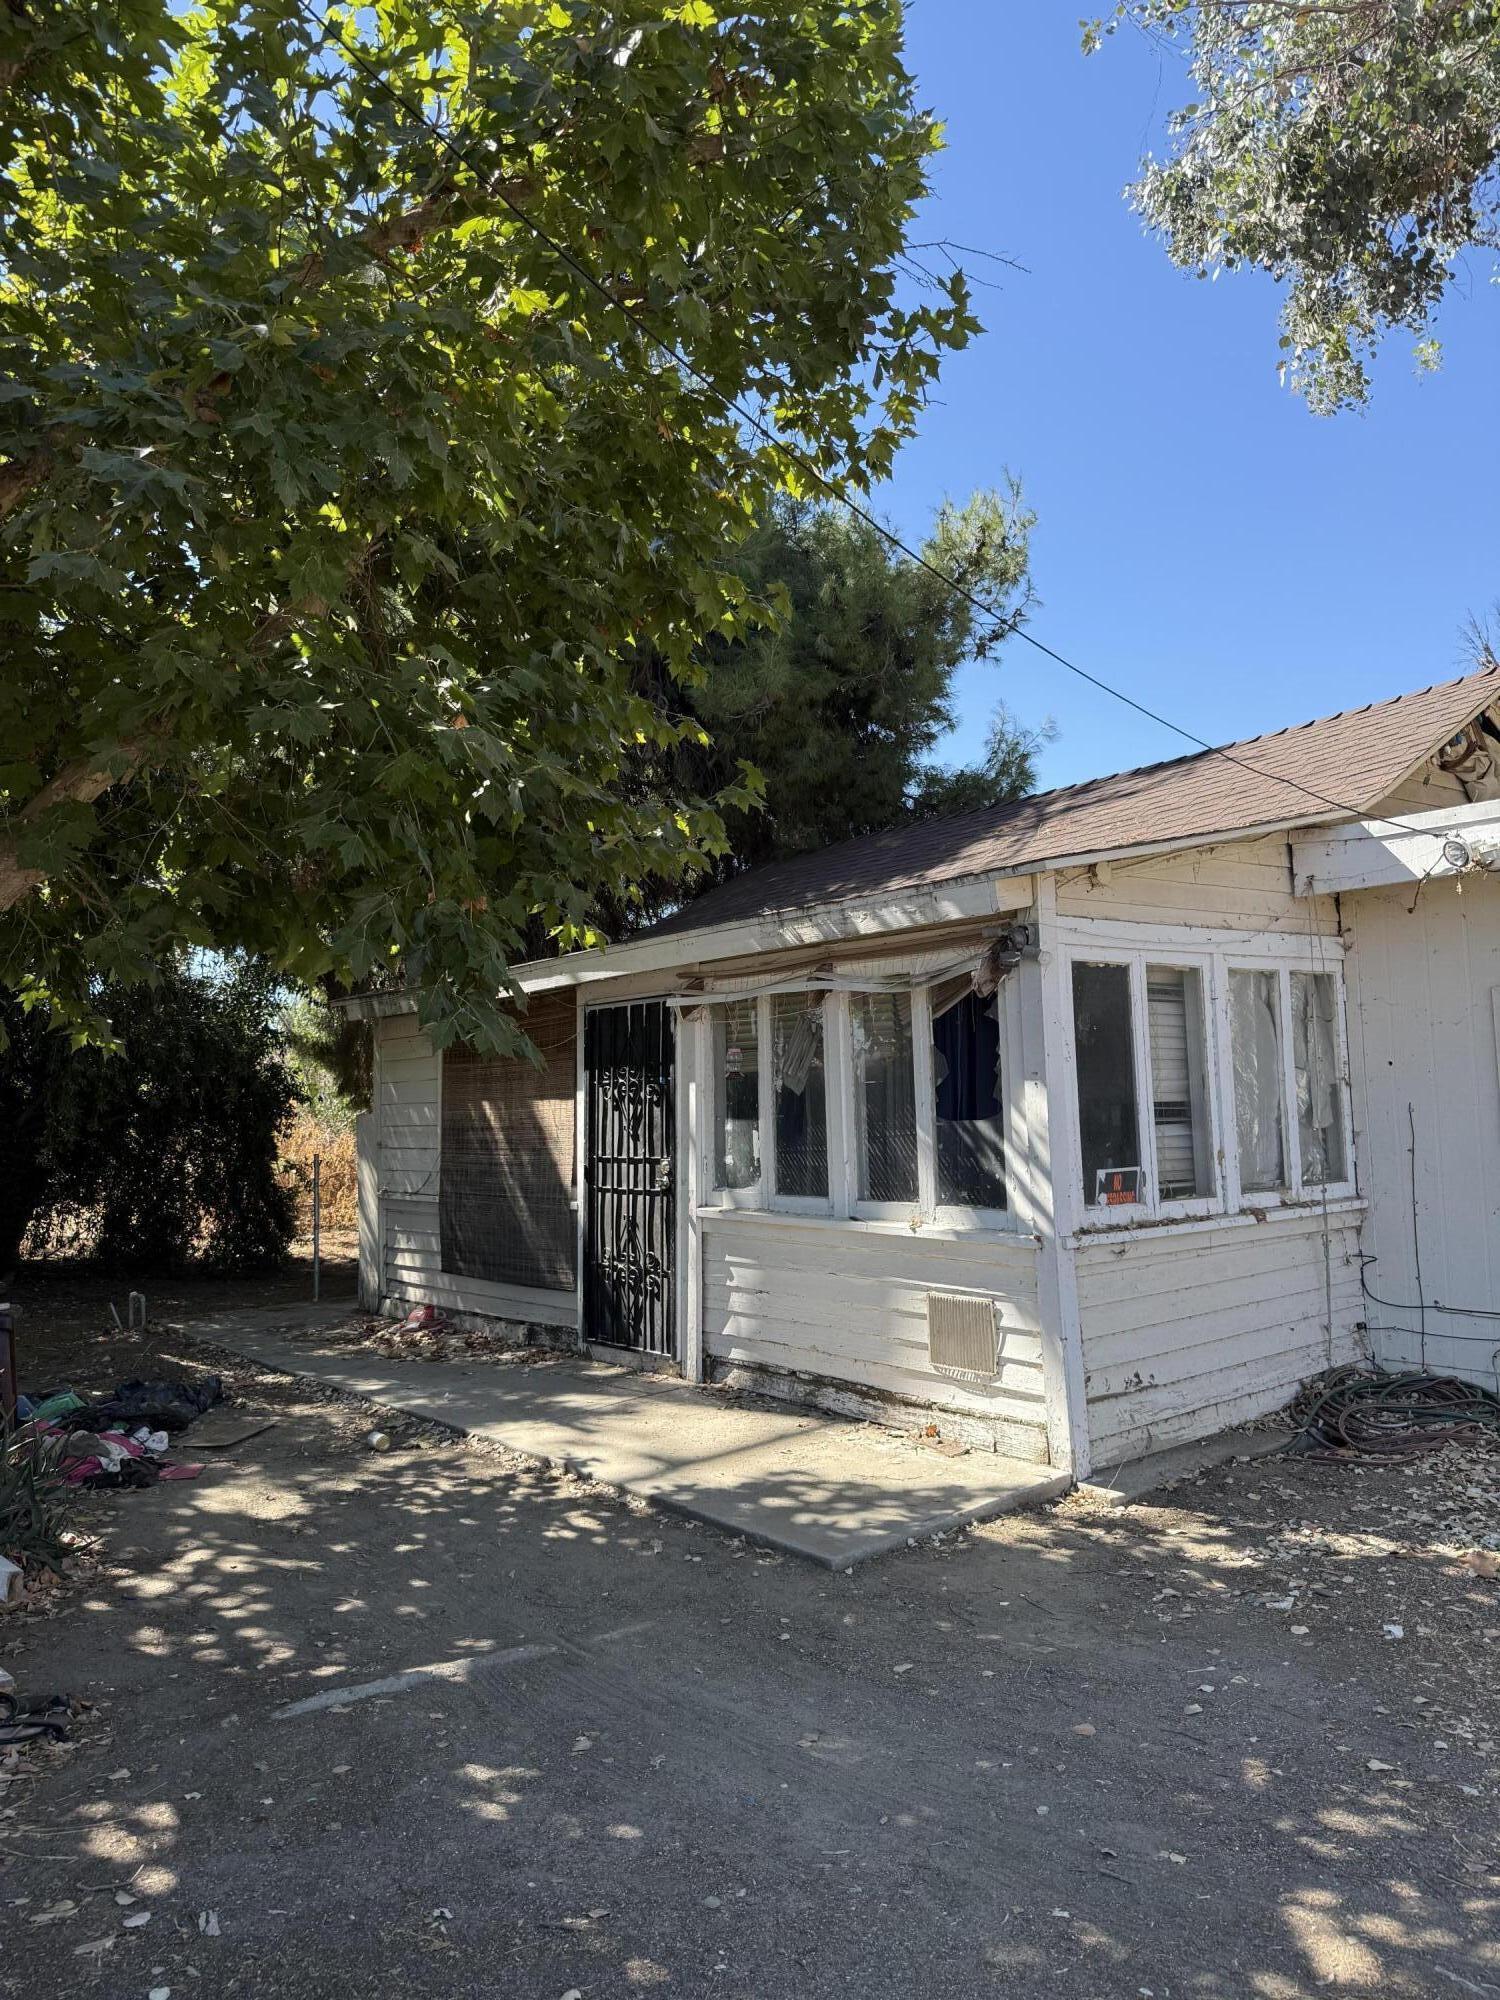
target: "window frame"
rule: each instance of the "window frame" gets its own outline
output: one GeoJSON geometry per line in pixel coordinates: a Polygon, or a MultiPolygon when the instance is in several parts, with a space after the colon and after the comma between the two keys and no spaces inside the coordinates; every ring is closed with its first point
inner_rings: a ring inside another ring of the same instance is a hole
{"type": "Polygon", "coordinates": [[[749,1211],[768,1216],[780,1214],[862,1223],[903,1224],[911,1229],[1013,1235],[1025,1232],[1018,1218],[1026,1201],[1019,1170],[1028,1153],[1021,1101],[1022,1063],[1020,1002],[1014,978],[1003,979],[998,989],[1001,1099],[1005,1136],[1006,1208],[969,1207],[937,1202],[936,1121],[932,1047],[931,980],[913,972],[910,984],[884,984],[877,978],[827,987],[790,980],[750,992],[703,995],[706,1010],[749,998],[757,1008],[757,1113],[760,1141],[760,1177],[741,1190],[714,1187],[716,1126],[721,1080],[714,1067],[713,1022],[705,1022],[706,1057],[712,1069],[705,1081],[700,1186],[696,1191],[697,1206],[708,1212],[749,1211]],[[853,994],[893,992],[910,995],[917,1141],[917,1193],[915,1201],[870,1201],[859,1198],[858,1126],[850,1008],[853,994]],[[829,1188],[828,1197],[792,1196],[777,1192],[771,1012],[776,995],[789,992],[822,998],[829,1188]]]}
{"type": "MultiPolygon", "coordinates": [[[[870,986],[852,987],[839,993],[840,1039],[842,1053],[843,1117],[847,1143],[845,1150],[848,1214],[855,1220],[910,1222],[914,1217],[924,1222],[932,1213],[933,1165],[929,1159],[924,1170],[924,1130],[927,1125],[923,1107],[923,1063],[919,1038],[930,1034],[930,1018],[925,1003],[919,1010],[918,999],[926,1000],[925,989],[870,986]],[[858,1082],[855,1072],[852,1026],[852,1000],[863,995],[894,993],[910,998],[916,1140],[917,1190],[914,1199],[897,1202],[860,1198],[858,1082]]],[[[926,1049],[926,1100],[931,1103],[930,1047],[926,1049]]],[[[930,1136],[925,1151],[932,1152],[930,1136]]]]}
{"type": "Polygon", "coordinates": [[[1225,1211],[1224,1125],[1215,1087],[1218,1074],[1214,955],[1208,950],[1181,948],[1159,940],[1136,946],[1074,944],[1065,951],[1067,1004],[1065,1035],[1070,1120],[1083,1230],[1099,1230],[1150,1222],[1204,1219],[1225,1211]],[[1073,967],[1079,964],[1123,966],[1129,978],[1136,1112],[1143,1198],[1103,1210],[1089,1202],[1081,1181],[1082,1123],[1073,1004],[1073,967]],[[1164,1200],[1160,1199],[1149,1032],[1147,966],[1173,971],[1194,971],[1199,975],[1205,1054],[1204,1109],[1208,1125],[1207,1148],[1215,1185],[1212,1194],[1164,1200]]]}
{"type": "Polygon", "coordinates": [[[737,1189],[716,1186],[718,1139],[724,1080],[718,1068],[714,1020],[708,1021],[707,1052],[708,1071],[706,1097],[707,1129],[702,1142],[703,1174],[708,1185],[699,1191],[699,1204],[720,1209],[762,1209],[767,1173],[766,1136],[766,1092],[761,1071],[767,1054],[765,1044],[766,1012],[757,996],[728,996],[714,1004],[721,1006],[747,1001],[754,1014],[756,1038],[756,1124],[760,1172],[754,1180],[737,1189]]]}
{"type": "Polygon", "coordinates": [[[1000,1039],[1000,1098],[1004,1135],[1006,1208],[939,1203],[937,1196],[936,1127],[936,1094],[932,1057],[931,995],[934,982],[925,983],[914,995],[914,1046],[916,1051],[919,1188],[934,1226],[959,1231],[1017,1232],[1021,1227],[1016,1218],[1026,1196],[1019,1184],[1018,1161],[1028,1153],[1020,1107],[1020,1086],[1023,1070],[1017,986],[1015,975],[1001,980],[996,993],[1000,1039]]]}
{"type": "Polygon", "coordinates": [[[1253,941],[1238,936],[1232,944],[1176,928],[1125,941],[1118,925],[1092,936],[1094,926],[1074,925],[1061,948],[1067,997],[1063,1057],[1079,1233],[1096,1234],[1154,1223],[1223,1219],[1265,1210],[1290,1209],[1359,1197],[1350,1067],[1346,955],[1339,940],[1318,937],[1311,954],[1303,940],[1267,934],[1253,941]],[[1072,998],[1074,963],[1128,966],[1131,980],[1132,1036],[1144,1190],[1142,1201],[1104,1210],[1087,1205],[1081,1180],[1082,1130],[1072,998]],[[1166,1201],[1159,1199],[1146,988],[1148,967],[1199,972],[1205,1015],[1205,1108],[1216,1189],[1212,1195],[1166,1201]],[[1230,1013],[1230,973],[1244,971],[1276,974],[1281,1048],[1280,1082],[1286,1185],[1279,1190],[1245,1192],[1241,1183],[1230,1013]],[[1292,1040],[1291,978],[1294,973],[1325,974],[1334,980],[1337,1083],[1346,1172],[1343,1180],[1308,1184],[1303,1177],[1292,1040]]]}
{"type": "Polygon", "coordinates": [[[702,1137],[703,1184],[696,1192],[698,1206],[713,1211],[742,1210],[824,1217],[836,1213],[840,1153],[835,1149],[837,1119],[833,1110],[839,1083],[834,1055],[835,1039],[829,1002],[834,996],[819,988],[791,983],[750,993],[704,996],[708,1010],[747,999],[755,1010],[757,1046],[757,1119],[760,1173],[755,1181],[738,1190],[715,1186],[715,1141],[722,1083],[715,1059],[713,1021],[706,1023],[709,1072],[705,1093],[706,1130],[702,1137]],[[773,1003],[777,995],[790,992],[821,1000],[825,1105],[825,1142],[827,1146],[829,1193],[825,1196],[786,1195],[778,1192],[774,1086],[773,1003]]]}
{"type": "Polygon", "coordinates": [[[1233,1136],[1228,1147],[1228,1180],[1232,1212],[1266,1208],[1287,1208],[1350,1198],[1358,1191],[1352,1111],[1347,1014],[1347,983],[1343,958],[1327,955],[1323,963],[1307,964],[1305,954],[1253,958],[1235,950],[1224,955],[1222,963],[1221,1068],[1226,1127],[1233,1136]],[[1243,971],[1274,972],[1277,976],[1280,1079],[1285,1186],[1277,1190],[1245,1192],[1241,1183],[1231,1037],[1229,974],[1243,971]],[[1346,1174],[1342,1180],[1309,1183],[1304,1180],[1292,1029],[1291,980],[1294,973],[1327,975],[1334,981],[1334,1010],[1336,1085],[1346,1174]]]}

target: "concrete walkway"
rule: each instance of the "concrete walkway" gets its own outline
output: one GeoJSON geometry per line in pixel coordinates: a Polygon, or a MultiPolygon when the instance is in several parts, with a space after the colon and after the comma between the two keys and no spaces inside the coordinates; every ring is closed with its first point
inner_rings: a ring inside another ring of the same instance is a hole
{"type": "Polygon", "coordinates": [[[350,1314],[348,1305],[227,1314],[183,1327],[266,1367],[313,1379],[414,1417],[431,1420],[834,1568],[848,1567],[927,1535],[1054,1498],[1072,1481],[1049,1468],[978,1450],[951,1459],[895,1434],[799,1411],[751,1407],[679,1381],[565,1356],[527,1354],[475,1363],[402,1362],[340,1346],[317,1331],[350,1314]]]}

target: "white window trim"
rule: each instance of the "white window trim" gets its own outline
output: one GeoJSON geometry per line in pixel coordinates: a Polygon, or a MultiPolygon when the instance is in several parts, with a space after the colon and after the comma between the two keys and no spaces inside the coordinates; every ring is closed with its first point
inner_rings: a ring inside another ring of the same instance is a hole
{"type": "MultiPolygon", "coordinates": [[[[936,1203],[935,1093],[932,1064],[930,990],[926,982],[911,987],[919,1192],[915,1202],[872,1202],[859,1199],[854,1070],[849,1008],[852,991],[889,991],[879,986],[830,988],[789,982],[756,992],[758,1112],[761,1178],[742,1190],[712,1187],[717,1149],[714,1143],[721,1081],[714,1068],[703,1096],[709,1128],[700,1149],[704,1182],[696,1191],[697,1206],[710,1215],[745,1210],[762,1214],[903,1225],[915,1233],[933,1231],[1026,1237],[1021,1221],[1026,1148],[1017,1142],[1022,1066],[1020,1003],[1014,977],[1001,982],[1002,1105],[1008,1208],[988,1210],[936,1203]],[[829,1197],[785,1196],[777,1192],[771,1026],[772,995],[788,991],[822,994],[829,1197]]],[[[735,997],[727,994],[706,999],[708,1007],[735,997]]],[[[713,1036],[705,1037],[713,1067],[713,1036]]]]}
{"type": "Polygon", "coordinates": [[[1138,1132],[1144,1188],[1144,1200],[1104,1210],[1083,1203],[1078,1231],[1090,1236],[1152,1223],[1183,1223],[1358,1199],[1358,1186],[1348,1040],[1348,999],[1342,942],[1318,937],[1314,964],[1302,939],[1270,934],[1228,942],[1184,929],[1154,930],[1144,942],[1123,926],[1073,926],[1063,948],[1068,1004],[1063,1060],[1076,1160],[1081,1157],[1081,1113],[1072,1008],[1073,964],[1121,964],[1130,970],[1138,1132]],[[1204,1002],[1208,1140],[1217,1186],[1214,1195],[1174,1201],[1159,1200],[1145,979],[1148,966],[1199,970],[1204,1002]],[[1281,1101],[1287,1186],[1273,1191],[1244,1191],[1241,1182],[1229,998],[1231,971],[1277,972],[1282,1054],[1281,1101]],[[1334,979],[1339,1098],[1347,1175],[1339,1182],[1306,1184],[1303,1179],[1291,1031],[1291,974],[1326,974],[1334,979]]]}
{"type": "MultiPolygon", "coordinates": [[[[759,1104],[763,1206],[764,1212],[819,1216],[835,1213],[839,1175],[832,1110],[837,1096],[837,1075],[831,1059],[834,1037],[830,1034],[833,995],[821,993],[828,1192],[824,1197],[785,1195],[778,1190],[772,1024],[773,994],[762,993],[757,1000],[757,1033],[765,1058],[758,1063],[759,1104]]],[[[790,990],[817,993],[818,989],[778,988],[778,992],[790,990]]]]}
{"type": "Polygon", "coordinates": [[[700,1185],[693,1190],[695,1203],[700,1208],[723,1210],[739,1208],[755,1210],[763,1209],[767,1175],[764,1063],[764,1037],[768,1001],[749,995],[755,1009],[757,1074],[757,1126],[760,1174],[743,1188],[724,1188],[716,1185],[718,1150],[717,1140],[724,1079],[719,1067],[712,1015],[705,1019],[706,1085],[703,1094],[706,1129],[700,1140],[700,1185]]]}
{"type": "Polygon", "coordinates": [[[1239,1208],[1282,1209],[1345,1200],[1358,1194],[1354,1141],[1347,1030],[1347,988],[1341,960],[1309,965],[1305,953],[1287,954],[1270,967],[1263,958],[1248,960],[1238,946],[1224,958],[1221,1030],[1225,1054],[1226,1114],[1233,1168],[1233,1187],[1239,1208]],[[1281,1067],[1281,1109],[1286,1185],[1278,1190],[1245,1192],[1241,1186],[1229,1008],[1229,975],[1234,971],[1277,971],[1281,1067]],[[1326,974],[1334,979],[1337,1085],[1346,1170],[1343,1180],[1309,1183],[1303,1177],[1300,1121],[1297,1115],[1295,1061],[1292,1038],[1291,978],[1293,973],[1326,974]]]}
{"type": "Polygon", "coordinates": [[[1219,1132],[1223,1122],[1214,1085],[1219,1071],[1213,954],[1209,952],[1161,945],[1154,933],[1149,945],[1072,945],[1065,950],[1067,1006],[1065,1061],[1076,1160],[1082,1160],[1081,1108],[1073,1011],[1073,967],[1078,964],[1123,966],[1129,975],[1136,1114],[1142,1189],[1142,1200],[1103,1209],[1088,1202],[1088,1189],[1082,1189],[1080,1229],[1091,1232],[1152,1222],[1197,1220],[1225,1213],[1224,1141],[1219,1132]],[[1147,965],[1199,972],[1204,1011],[1207,1141],[1216,1187],[1210,1196],[1160,1200],[1152,1083],[1147,990],[1147,965]]]}
{"type": "Polygon", "coordinates": [[[839,1040],[844,1055],[841,1097],[846,1138],[848,1214],[857,1220],[911,1222],[919,1227],[933,1212],[934,1169],[930,1158],[923,1173],[924,1132],[928,1134],[925,1150],[932,1152],[929,1122],[923,1111],[924,1095],[922,1072],[925,1059],[926,1077],[925,1102],[932,1103],[932,1078],[930,1042],[930,1011],[925,988],[910,990],[916,1132],[918,1189],[914,1200],[886,1201],[861,1198],[859,1191],[859,1123],[852,1032],[852,992],[837,995],[842,1004],[839,1040]]]}
{"type": "Polygon", "coordinates": [[[1002,1209],[938,1203],[936,1181],[936,1094],[932,1063],[931,1005],[930,988],[920,989],[921,1027],[913,1019],[918,1051],[918,1099],[919,1171],[925,1148],[927,1173],[920,1186],[923,1215],[936,1227],[987,1233],[1017,1233],[1020,1226],[1015,1218],[1024,1206],[1024,1196],[1018,1189],[1026,1147],[1015,1144],[1014,1134],[1018,1128],[1022,1063],[1018,984],[1015,975],[1001,981],[998,991],[1001,1052],[1001,1117],[1003,1126],[1007,1207],[1002,1209]]]}

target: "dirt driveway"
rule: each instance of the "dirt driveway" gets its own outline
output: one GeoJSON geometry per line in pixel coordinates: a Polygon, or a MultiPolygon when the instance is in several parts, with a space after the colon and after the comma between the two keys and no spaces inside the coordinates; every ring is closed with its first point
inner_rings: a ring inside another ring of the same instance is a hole
{"type": "Polygon", "coordinates": [[[231,1387],[277,1423],[187,1484],[92,1500],[106,1563],[52,1618],[0,1621],[0,1657],[29,1690],[64,1688],[101,1704],[70,1750],[31,1761],[0,1795],[0,1991],[23,1995],[484,1996],[484,2000],[630,2000],[636,1995],[965,2000],[971,1995],[1254,1996],[1500,1994],[1500,1859],[1493,1734],[1500,1587],[1460,1556],[1496,1516],[1496,1460],[1469,1456],[1420,1473],[1274,1461],[1225,1468],[1156,1505],[1107,1514],[1070,1501],[834,1576],[429,1433],[378,1456],[362,1444],[370,1412],[243,1369],[231,1387]]]}

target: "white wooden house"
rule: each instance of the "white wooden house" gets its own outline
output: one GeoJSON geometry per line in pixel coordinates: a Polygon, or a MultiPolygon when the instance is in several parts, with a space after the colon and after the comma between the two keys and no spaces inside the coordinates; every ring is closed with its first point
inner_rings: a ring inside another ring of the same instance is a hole
{"type": "Polygon", "coordinates": [[[408,997],[355,1002],[376,1024],[376,1104],[360,1128],[362,1295],[393,1314],[418,1303],[571,1337],[600,1352],[945,1433],[1078,1475],[1273,1410],[1317,1370],[1365,1353],[1492,1377],[1500,1341],[1500,880],[1487,866],[1500,847],[1500,675],[1493,669],[1376,706],[983,812],[902,829],[747,873],[631,942],[524,968],[528,1026],[543,1066],[433,1051],[408,997]]]}

